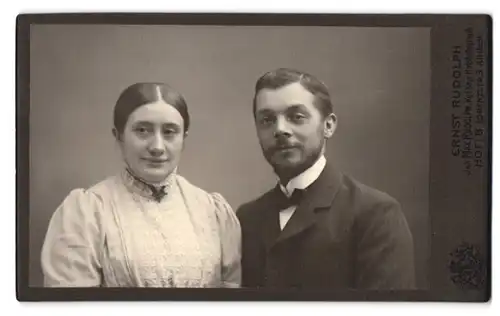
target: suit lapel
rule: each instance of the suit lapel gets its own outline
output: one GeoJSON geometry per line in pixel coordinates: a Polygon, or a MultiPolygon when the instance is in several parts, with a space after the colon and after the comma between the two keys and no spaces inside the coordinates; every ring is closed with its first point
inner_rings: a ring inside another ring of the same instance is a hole
{"type": "MultiPolygon", "coordinates": [[[[324,209],[328,209],[332,204],[334,198],[341,184],[341,174],[327,163],[324,169],[316,181],[307,188],[301,203],[297,207],[294,213],[286,225],[277,238],[275,244],[280,243],[304,231],[313,226],[316,222],[316,212],[324,209]]],[[[279,230],[279,215],[276,214],[278,228],[279,230]]]]}
{"type": "Polygon", "coordinates": [[[279,214],[278,199],[275,197],[280,193],[276,191],[280,189],[277,185],[273,190],[270,191],[266,201],[262,204],[266,206],[262,213],[261,228],[261,232],[262,240],[267,251],[274,245],[277,239],[281,232],[279,221],[279,214]]]}

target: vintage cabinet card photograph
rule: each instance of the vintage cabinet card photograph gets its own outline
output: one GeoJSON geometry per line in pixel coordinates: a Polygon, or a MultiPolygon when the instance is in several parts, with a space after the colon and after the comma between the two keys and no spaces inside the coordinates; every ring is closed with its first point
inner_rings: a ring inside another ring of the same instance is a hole
{"type": "Polygon", "coordinates": [[[444,14],[401,15],[307,14],[68,13],[64,14],[22,14],[17,17],[16,44],[17,222],[17,299],[21,301],[235,300],[246,301],[424,301],[487,302],[491,295],[492,18],[488,15],[444,14]]]}

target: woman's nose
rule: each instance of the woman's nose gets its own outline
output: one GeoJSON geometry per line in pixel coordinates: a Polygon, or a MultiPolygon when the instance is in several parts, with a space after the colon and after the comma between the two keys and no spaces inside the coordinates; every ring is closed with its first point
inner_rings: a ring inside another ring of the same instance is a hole
{"type": "Polygon", "coordinates": [[[149,151],[153,154],[158,156],[163,154],[165,151],[165,147],[163,137],[160,135],[155,135],[151,141],[149,148],[149,151]]]}

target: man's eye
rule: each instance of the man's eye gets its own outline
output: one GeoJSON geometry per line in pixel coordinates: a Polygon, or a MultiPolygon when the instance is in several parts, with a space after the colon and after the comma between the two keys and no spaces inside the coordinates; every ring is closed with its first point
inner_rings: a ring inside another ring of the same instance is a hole
{"type": "Polygon", "coordinates": [[[168,129],[163,131],[164,135],[170,136],[176,134],[176,130],[172,129],[168,129]]]}
{"type": "Polygon", "coordinates": [[[291,115],[291,119],[294,121],[301,121],[306,118],[305,115],[304,115],[300,113],[296,113],[291,115]]]}
{"type": "Polygon", "coordinates": [[[262,123],[260,124],[266,125],[271,124],[273,122],[273,118],[268,116],[264,117],[262,117],[260,121],[262,123]]]}

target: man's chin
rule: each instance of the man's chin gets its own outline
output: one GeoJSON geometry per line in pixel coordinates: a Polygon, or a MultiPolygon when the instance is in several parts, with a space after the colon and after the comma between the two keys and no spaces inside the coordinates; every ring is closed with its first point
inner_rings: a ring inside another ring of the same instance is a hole
{"type": "Polygon", "coordinates": [[[278,159],[273,159],[270,163],[272,166],[276,171],[287,172],[292,171],[299,168],[302,164],[302,162],[296,159],[285,158],[282,158],[278,159]]]}

